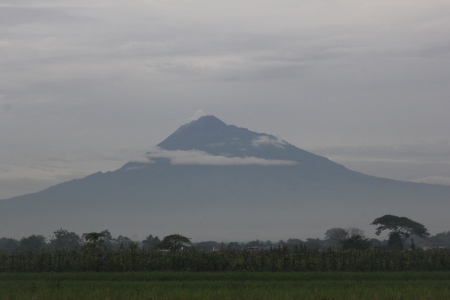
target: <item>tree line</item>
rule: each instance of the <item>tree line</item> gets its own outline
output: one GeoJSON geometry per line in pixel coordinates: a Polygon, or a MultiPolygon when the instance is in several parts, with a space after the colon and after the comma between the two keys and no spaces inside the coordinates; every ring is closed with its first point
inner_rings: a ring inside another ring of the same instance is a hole
{"type": "Polygon", "coordinates": [[[149,235],[143,241],[134,241],[128,237],[120,235],[114,239],[108,230],[80,235],[65,229],[56,230],[48,240],[42,235],[30,235],[19,240],[4,237],[0,239],[0,251],[11,252],[30,252],[66,250],[71,250],[79,248],[87,248],[105,250],[117,250],[129,248],[139,248],[145,250],[157,249],[164,250],[176,250],[186,247],[193,247],[206,250],[243,250],[247,249],[258,250],[267,250],[277,248],[293,249],[297,247],[324,250],[329,248],[354,249],[362,250],[386,247],[400,249],[409,248],[414,249],[418,243],[424,243],[428,240],[434,246],[450,248],[450,231],[441,233],[431,237],[425,226],[407,218],[390,215],[386,215],[372,221],[372,225],[378,226],[375,233],[379,235],[384,231],[388,231],[388,240],[369,239],[365,236],[363,231],[357,228],[332,228],[326,231],[323,239],[315,238],[309,238],[304,241],[293,238],[276,242],[255,240],[247,242],[237,242],[221,243],[214,241],[205,241],[192,244],[191,239],[178,234],[169,235],[160,240],[158,236],[149,235]]]}

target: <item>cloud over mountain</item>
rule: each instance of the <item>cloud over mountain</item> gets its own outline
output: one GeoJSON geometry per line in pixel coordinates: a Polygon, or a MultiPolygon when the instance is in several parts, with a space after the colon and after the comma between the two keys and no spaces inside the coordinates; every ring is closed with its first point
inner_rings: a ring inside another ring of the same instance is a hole
{"type": "Polygon", "coordinates": [[[204,151],[196,150],[165,150],[157,147],[152,151],[147,153],[144,160],[138,160],[135,162],[146,162],[150,163],[154,162],[154,159],[164,158],[169,159],[171,164],[176,165],[215,165],[219,166],[234,165],[250,165],[273,166],[278,166],[295,165],[299,163],[291,160],[267,159],[249,156],[243,157],[231,157],[224,155],[213,155],[204,151]]]}

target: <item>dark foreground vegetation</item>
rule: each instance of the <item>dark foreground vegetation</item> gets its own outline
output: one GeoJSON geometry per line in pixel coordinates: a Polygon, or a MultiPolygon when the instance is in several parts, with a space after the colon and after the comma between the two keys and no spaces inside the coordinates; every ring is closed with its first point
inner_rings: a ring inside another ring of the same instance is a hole
{"type": "Polygon", "coordinates": [[[337,250],[331,248],[325,251],[300,247],[289,251],[286,247],[260,251],[242,250],[234,251],[230,250],[208,251],[194,249],[168,251],[154,250],[145,250],[135,247],[130,247],[125,249],[104,251],[97,248],[82,248],[78,250],[61,250],[50,252],[43,251],[38,253],[0,253],[0,272],[131,272],[164,271],[217,272],[252,272],[256,271],[285,272],[289,271],[302,272],[319,272],[350,271],[355,272],[416,271],[450,271],[450,249],[420,250],[379,249],[359,250],[337,250]]]}
{"type": "Polygon", "coordinates": [[[359,299],[406,299],[410,300],[421,299],[450,299],[450,272],[422,272],[370,273],[348,272],[305,273],[291,272],[286,273],[254,272],[191,273],[183,272],[149,272],[141,273],[28,273],[0,274],[0,300],[25,299],[44,300],[61,299],[74,300],[83,299],[87,300],[94,299],[208,299],[312,299],[330,300],[359,299]]]}

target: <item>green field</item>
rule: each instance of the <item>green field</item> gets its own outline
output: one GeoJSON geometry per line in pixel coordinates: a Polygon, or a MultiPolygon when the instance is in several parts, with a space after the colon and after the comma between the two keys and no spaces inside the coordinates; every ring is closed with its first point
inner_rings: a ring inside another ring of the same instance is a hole
{"type": "Polygon", "coordinates": [[[132,273],[8,273],[0,274],[0,300],[25,299],[41,300],[60,299],[247,299],[412,299],[450,299],[450,272],[409,272],[381,273],[333,272],[311,273],[285,272],[222,272],[218,273],[202,272],[136,272],[132,273]]]}

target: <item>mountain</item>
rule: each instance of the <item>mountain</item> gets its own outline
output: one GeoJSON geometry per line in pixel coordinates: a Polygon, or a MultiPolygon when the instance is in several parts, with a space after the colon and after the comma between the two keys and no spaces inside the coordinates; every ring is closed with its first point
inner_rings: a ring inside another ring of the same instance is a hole
{"type": "Polygon", "coordinates": [[[142,238],[150,234],[162,236],[173,233],[179,233],[198,240],[221,240],[276,239],[322,237],[326,230],[333,227],[359,227],[366,230],[368,234],[374,231],[369,225],[375,218],[388,213],[408,217],[425,225],[434,232],[449,230],[448,212],[450,207],[450,187],[397,181],[370,176],[352,171],[328,159],[300,149],[270,134],[254,132],[225,123],[213,116],[205,116],[182,126],[139,160],[129,162],[114,172],[96,173],[83,178],[62,183],[39,192],[0,201],[0,237],[9,236],[19,237],[31,234],[49,234],[60,227],[80,233],[108,229],[115,235],[128,235],[137,234],[142,238]]]}

